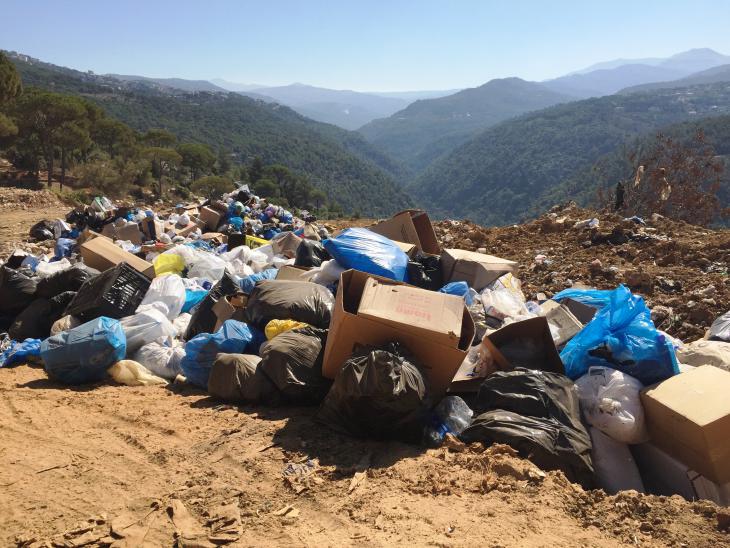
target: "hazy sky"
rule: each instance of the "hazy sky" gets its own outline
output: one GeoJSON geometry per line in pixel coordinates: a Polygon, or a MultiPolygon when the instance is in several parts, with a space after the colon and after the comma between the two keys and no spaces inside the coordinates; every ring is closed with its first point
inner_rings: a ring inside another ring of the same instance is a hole
{"type": "Polygon", "coordinates": [[[334,88],[370,91],[448,89],[474,86],[496,77],[516,76],[536,80],[554,77],[602,61],[622,57],[661,57],[692,48],[707,47],[730,54],[730,1],[726,0],[585,0],[581,1],[397,0],[205,0],[77,0],[1,0],[0,48],[25,53],[52,63],[95,72],[196,79],[222,78],[237,82],[276,85],[298,82],[334,88]]]}

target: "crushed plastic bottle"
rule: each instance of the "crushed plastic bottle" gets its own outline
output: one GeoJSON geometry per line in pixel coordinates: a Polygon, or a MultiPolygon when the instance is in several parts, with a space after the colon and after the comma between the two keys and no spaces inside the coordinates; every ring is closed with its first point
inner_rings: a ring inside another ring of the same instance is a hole
{"type": "Polygon", "coordinates": [[[447,433],[457,435],[464,431],[470,424],[473,416],[473,412],[462,398],[455,396],[447,396],[433,409],[431,420],[424,430],[424,444],[430,447],[439,447],[443,442],[444,438],[447,433]]]}

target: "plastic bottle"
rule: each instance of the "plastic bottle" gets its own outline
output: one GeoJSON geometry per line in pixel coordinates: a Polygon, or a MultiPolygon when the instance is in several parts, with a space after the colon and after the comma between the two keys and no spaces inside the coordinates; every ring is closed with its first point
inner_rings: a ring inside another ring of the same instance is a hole
{"type": "Polygon", "coordinates": [[[434,447],[440,446],[446,434],[450,433],[454,435],[458,435],[470,425],[473,416],[473,412],[462,398],[455,396],[446,396],[433,410],[431,420],[424,430],[424,442],[427,446],[434,447]]]}

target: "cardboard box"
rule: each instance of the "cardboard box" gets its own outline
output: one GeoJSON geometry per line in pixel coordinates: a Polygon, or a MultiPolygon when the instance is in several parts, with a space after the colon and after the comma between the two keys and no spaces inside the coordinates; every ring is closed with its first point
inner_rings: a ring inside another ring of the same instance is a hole
{"type": "Polygon", "coordinates": [[[141,233],[138,224],[131,224],[121,227],[116,227],[116,240],[130,241],[136,245],[141,245],[143,241],[141,233]]]}
{"type": "Polygon", "coordinates": [[[271,241],[272,248],[275,255],[281,255],[285,256],[289,259],[295,258],[297,250],[302,241],[302,239],[290,232],[285,232],[284,235],[277,238],[271,241]]]}
{"type": "Polygon", "coordinates": [[[80,254],[85,264],[100,271],[104,271],[115,266],[121,262],[125,262],[150,278],[155,278],[154,266],[150,263],[120,248],[107,238],[103,237],[97,237],[92,239],[87,239],[80,247],[80,254]]]}
{"type": "Polygon", "coordinates": [[[140,223],[140,227],[145,236],[146,241],[155,240],[162,234],[165,232],[165,223],[160,220],[152,218],[144,218],[140,223]]]}
{"type": "Polygon", "coordinates": [[[393,244],[394,242],[409,258],[413,258],[418,250],[418,247],[414,244],[393,240],[393,244]]]}
{"type": "Polygon", "coordinates": [[[730,481],[730,377],[730,373],[709,365],[705,365],[672,377],[642,391],[641,395],[647,426],[652,442],[672,456],[715,483],[724,484],[730,481]]]}
{"type": "Polygon", "coordinates": [[[227,237],[225,234],[217,232],[206,232],[201,235],[201,239],[207,241],[216,240],[221,243],[227,243],[227,237]]]}
{"type": "Polygon", "coordinates": [[[591,306],[585,304],[570,298],[566,298],[562,302],[575,317],[579,321],[584,325],[590,322],[598,311],[598,308],[591,306]]]}
{"type": "Polygon", "coordinates": [[[583,328],[583,324],[571,313],[567,306],[552,300],[549,300],[541,305],[541,309],[549,324],[557,334],[557,338],[554,341],[556,346],[560,346],[566,343],[576,335],[583,328]]]}
{"type": "Polygon", "coordinates": [[[369,278],[366,282],[357,312],[359,316],[372,319],[435,341],[448,346],[457,347],[460,339],[464,300],[457,296],[434,292],[415,287],[380,282],[374,278],[369,278]]]}
{"type": "Polygon", "coordinates": [[[458,281],[465,281],[475,290],[480,291],[506,273],[515,272],[518,266],[516,262],[494,256],[458,249],[445,249],[441,256],[441,264],[444,283],[458,281]]]}
{"type": "Polygon", "coordinates": [[[482,342],[489,350],[497,366],[503,370],[510,370],[517,366],[564,374],[564,367],[552,338],[546,317],[536,317],[507,325],[485,336],[482,342]]]}
{"type": "Polygon", "coordinates": [[[244,294],[237,294],[232,296],[223,296],[213,305],[212,310],[216,316],[217,320],[214,329],[216,331],[220,328],[225,320],[232,319],[239,321],[243,321],[243,315],[248,299],[244,294]]]}
{"type": "Polygon", "coordinates": [[[110,241],[110,239],[105,236],[101,234],[91,230],[87,226],[81,233],[77,239],[77,245],[81,246],[80,245],[87,241],[91,240],[95,238],[104,238],[110,241]]]}
{"type": "Polygon", "coordinates": [[[309,281],[309,277],[307,274],[311,268],[299,267],[291,265],[285,265],[280,268],[277,273],[275,279],[280,280],[309,281]]]}
{"type": "Polygon", "coordinates": [[[379,346],[392,341],[397,341],[405,345],[425,368],[434,397],[439,397],[445,393],[455,373],[465,358],[474,336],[474,324],[466,307],[462,302],[462,325],[458,344],[453,346],[442,344],[435,340],[416,334],[406,326],[392,324],[380,320],[359,315],[358,311],[367,280],[373,278],[381,282],[404,286],[405,284],[353,270],[349,270],[341,274],[323,361],[323,375],[333,379],[344,363],[352,354],[357,345],[379,346]]]}
{"type": "Polygon", "coordinates": [[[222,215],[217,211],[207,206],[200,208],[199,218],[204,224],[204,230],[213,232],[217,229],[221,219],[222,215]]]}
{"type": "Polygon", "coordinates": [[[407,243],[416,245],[418,249],[426,253],[435,254],[440,254],[441,250],[436,237],[433,227],[429,218],[425,211],[421,210],[405,210],[388,219],[367,228],[372,231],[387,237],[394,241],[407,243]]]}

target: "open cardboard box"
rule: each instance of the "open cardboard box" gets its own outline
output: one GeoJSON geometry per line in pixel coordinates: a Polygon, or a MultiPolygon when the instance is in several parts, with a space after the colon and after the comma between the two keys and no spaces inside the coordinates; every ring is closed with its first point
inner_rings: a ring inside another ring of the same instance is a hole
{"type": "MultiPolygon", "coordinates": [[[[422,335],[412,329],[410,325],[393,323],[373,317],[367,317],[357,314],[368,279],[374,279],[384,284],[406,286],[406,284],[354,270],[349,270],[341,274],[323,361],[323,376],[330,378],[334,378],[357,345],[380,346],[392,341],[400,342],[408,348],[425,369],[433,395],[437,397],[445,393],[454,375],[466,356],[474,335],[474,323],[466,307],[462,302],[462,319],[459,339],[452,346],[422,335]]],[[[413,288],[428,295],[437,294],[418,288],[413,288]]]]}
{"type": "Polygon", "coordinates": [[[445,249],[441,255],[441,266],[444,283],[460,281],[465,281],[475,290],[480,291],[503,275],[517,270],[518,264],[514,261],[480,253],[459,249],[445,249]]]}
{"type": "Polygon", "coordinates": [[[431,222],[426,212],[422,210],[410,209],[398,213],[389,219],[368,227],[368,229],[395,241],[414,245],[420,250],[426,253],[439,255],[441,251],[431,222]]]}
{"type": "Polygon", "coordinates": [[[204,224],[203,230],[206,230],[212,232],[216,231],[220,222],[222,215],[217,211],[207,206],[200,208],[199,218],[204,224]]]}
{"type": "Polygon", "coordinates": [[[217,319],[214,331],[218,330],[226,320],[231,319],[243,321],[243,316],[248,299],[247,295],[241,294],[237,294],[232,296],[223,296],[217,300],[212,309],[217,319]]]}
{"type": "Polygon", "coordinates": [[[80,254],[85,264],[90,267],[98,270],[101,272],[113,267],[122,262],[126,262],[129,265],[150,278],[155,278],[154,266],[150,263],[124,250],[116,245],[109,239],[103,236],[99,236],[89,239],[88,238],[80,245],[80,254]]]}
{"type": "Polygon", "coordinates": [[[292,265],[285,265],[278,269],[275,279],[280,280],[309,281],[307,274],[311,268],[294,266],[292,265]]]}

